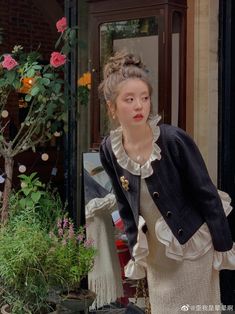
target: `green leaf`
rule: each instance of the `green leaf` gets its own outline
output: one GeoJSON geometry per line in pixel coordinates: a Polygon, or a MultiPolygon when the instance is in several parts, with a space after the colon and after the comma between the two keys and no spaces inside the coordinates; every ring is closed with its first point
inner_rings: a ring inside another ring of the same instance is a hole
{"type": "Polygon", "coordinates": [[[76,30],[71,30],[70,35],[69,33],[71,44],[73,44],[73,43],[76,38],[76,30]]]}
{"type": "MultiPolygon", "coordinates": [[[[50,68],[50,64],[46,65],[46,66],[44,66],[44,68],[43,68],[43,73],[45,73],[50,68]]],[[[45,74],[44,75],[45,75],[45,74]]]]}
{"type": "Polygon", "coordinates": [[[47,107],[47,113],[49,116],[53,115],[54,110],[57,106],[58,105],[52,102],[50,102],[47,107]]]}
{"type": "Polygon", "coordinates": [[[24,198],[22,199],[20,199],[19,203],[22,209],[23,207],[23,210],[26,206],[26,199],[24,198]]]}
{"type": "Polygon", "coordinates": [[[31,197],[34,202],[35,203],[36,203],[40,200],[41,196],[41,192],[37,191],[38,192],[33,192],[31,195],[31,197]]]}
{"type": "Polygon", "coordinates": [[[31,67],[35,70],[41,70],[42,68],[42,66],[37,64],[38,65],[34,65],[31,67]]]}
{"type": "Polygon", "coordinates": [[[62,53],[66,55],[70,52],[71,49],[70,48],[69,43],[68,45],[67,41],[61,50],[62,53]]]}
{"type": "MultiPolygon", "coordinates": [[[[30,181],[31,180],[37,176],[37,172],[33,172],[29,177],[30,181]]],[[[26,177],[27,177],[27,176],[26,175],[26,177]]]]}
{"type": "Polygon", "coordinates": [[[21,86],[21,82],[17,80],[14,80],[12,84],[13,86],[16,90],[20,88],[21,86]]]}
{"type": "Polygon", "coordinates": [[[58,101],[62,104],[64,105],[65,103],[65,99],[63,98],[59,98],[58,101]]]}
{"type": "Polygon", "coordinates": [[[7,83],[5,79],[0,79],[0,87],[2,87],[6,85],[7,85],[7,83]]]}
{"type": "Polygon", "coordinates": [[[42,76],[45,78],[46,78],[50,79],[53,78],[54,74],[50,73],[46,73],[42,76]]]}
{"type": "Polygon", "coordinates": [[[61,89],[61,85],[57,83],[53,86],[53,91],[56,95],[57,94],[59,93],[61,89]]]}
{"type": "Polygon", "coordinates": [[[34,203],[33,203],[32,199],[26,199],[25,206],[28,207],[33,207],[34,203]]]}
{"type": "Polygon", "coordinates": [[[16,75],[16,72],[14,71],[9,71],[6,73],[7,81],[10,83],[8,84],[12,84],[15,79],[16,75]]]}
{"type": "Polygon", "coordinates": [[[29,77],[33,77],[35,74],[35,70],[32,68],[31,68],[27,71],[26,76],[29,77]]]}
{"type": "Polygon", "coordinates": [[[24,187],[26,188],[22,188],[22,190],[26,197],[27,196],[28,196],[32,190],[32,188],[30,187],[24,187]]]}
{"type": "Polygon", "coordinates": [[[25,97],[25,101],[29,102],[30,100],[31,102],[32,96],[29,94],[27,94],[25,97]]]}
{"type": "Polygon", "coordinates": [[[30,90],[30,94],[33,96],[35,96],[39,93],[40,89],[39,86],[35,85],[37,86],[35,86],[30,90]]]}
{"type": "MultiPolygon", "coordinates": [[[[34,186],[40,187],[44,187],[44,185],[40,180],[39,182],[38,178],[35,179],[37,180],[34,184],[36,185],[34,186]]],[[[39,192],[42,194],[43,194],[43,192],[39,192]]]]}
{"type": "Polygon", "coordinates": [[[48,86],[50,83],[50,79],[48,78],[43,77],[41,80],[41,83],[46,86],[48,86]]]}
{"type": "MultiPolygon", "coordinates": [[[[44,85],[39,85],[41,95],[43,95],[44,91],[45,93],[46,87],[45,89],[44,85]]],[[[44,98],[44,97],[43,96],[43,98],[44,98]]]]}
{"type": "Polygon", "coordinates": [[[66,121],[68,117],[68,113],[66,112],[65,112],[60,115],[60,119],[63,121],[66,121]]]}
{"type": "Polygon", "coordinates": [[[28,176],[24,174],[23,174],[17,176],[21,179],[24,180],[26,180],[27,182],[28,176]]]}

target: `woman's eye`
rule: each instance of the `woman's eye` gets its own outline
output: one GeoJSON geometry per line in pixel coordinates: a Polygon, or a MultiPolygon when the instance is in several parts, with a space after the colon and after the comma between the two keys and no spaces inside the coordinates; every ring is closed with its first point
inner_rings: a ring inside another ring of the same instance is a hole
{"type": "Polygon", "coordinates": [[[129,98],[127,98],[126,101],[127,103],[131,103],[133,100],[133,98],[131,97],[129,98]]]}
{"type": "Polygon", "coordinates": [[[149,96],[146,96],[142,98],[143,103],[144,102],[147,102],[149,100],[149,96]]]}

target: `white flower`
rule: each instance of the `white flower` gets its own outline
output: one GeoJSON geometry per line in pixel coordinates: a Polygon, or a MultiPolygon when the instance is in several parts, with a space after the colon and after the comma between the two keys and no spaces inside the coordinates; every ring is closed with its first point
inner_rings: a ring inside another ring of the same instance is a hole
{"type": "Polygon", "coordinates": [[[15,45],[13,48],[12,53],[15,54],[21,52],[23,50],[23,46],[19,45],[15,45]]]}

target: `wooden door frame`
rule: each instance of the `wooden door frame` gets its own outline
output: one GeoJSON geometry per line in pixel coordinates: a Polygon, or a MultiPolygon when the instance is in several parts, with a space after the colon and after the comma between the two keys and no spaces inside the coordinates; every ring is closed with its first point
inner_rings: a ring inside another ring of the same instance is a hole
{"type": "MultiPolygon", "coordinates": [[[[234,104],[235,100],[235,61],[234,57],[235,49],[235,44],[233,39],[235,35],[235,5],[234,0],[220,0],[219,7],[219,89],[219,130],[218,145],[219,149],[218,156],[218,187],[222,190],[228,192],[232,199],[232,206],[235,207],[235,122],[235,108],[234,104]]],[[[233,305],[235,309],[235,271],[223,270],[220,273],[221,297],[222,303],[226,305],[233,305]]],[[[233,237],[233,241],[235,241],[235,212],[233,211],[228,218],[233,237]]]]}
{"type": "Polygon", "coordinates": [[[163,107],[167,109],[162,120],[166,123],[171,123],[171,92],[168,91],[171,90],[171,37],[172,28],[171,21],[169,17],[175,11],[182,13],[182,24],[184,24],[181,30],[183,34],[180,43],[181,51],[184,51],[180,55],[180,66],[179,109],[179,126],[184,129],[186,124],[186,112],[185,108],[186,88],[185,84],[186,68],[186,1],[178,0],[145,0],[145,3],[141,0],[120,0],[115,2],[104,0],[88,0],[89,7],[90,43],[90,55],[93,87],[91,91],[91,148],[97,148],[101,140],[100,135],[100,106],[98,100],[98,93],[97,89],[101,71],[99,62],[100,58],[100,51],[99,28],[102,23],[128,19],[143,18],[153,16],[158,12],[160,18],[159,31],[159,112],[163,112],[163,107]]]}

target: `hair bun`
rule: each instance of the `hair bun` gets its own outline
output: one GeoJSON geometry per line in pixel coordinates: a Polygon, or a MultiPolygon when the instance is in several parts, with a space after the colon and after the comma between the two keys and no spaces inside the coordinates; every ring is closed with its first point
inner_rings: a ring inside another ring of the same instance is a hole
{"type": "Polygon", "coordinates": [[[113,73],[121,71],[123,67],[134,66],[139,67],[137,68],[145,69],[145,67],[142,62],[139,56],[137,56],[131,53],[129,53],[125,51],[119,51],[115,53],[114,56],[110,57],[107,63],[104,68],[104,79],[108,77],[113,73]]]}
{"type": "Polygon", "coordinates": [[[140,68],[143,68],[144,67],[142,62],[139,56],[137,56],[133,54],[128,54],[125,56],[125,60],[123,65],[126,66],[132,65],[136,66],[140,68]]]}

